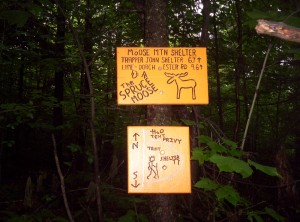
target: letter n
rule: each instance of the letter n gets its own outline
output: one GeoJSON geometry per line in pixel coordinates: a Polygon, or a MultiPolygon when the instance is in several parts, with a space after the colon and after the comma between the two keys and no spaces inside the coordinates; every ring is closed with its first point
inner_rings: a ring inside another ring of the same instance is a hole
{"type": "Polygon", "coordinates": [[[137,148],[138,148],[138,142],[134,143],[132,143],[132,149],[137,148]]]}

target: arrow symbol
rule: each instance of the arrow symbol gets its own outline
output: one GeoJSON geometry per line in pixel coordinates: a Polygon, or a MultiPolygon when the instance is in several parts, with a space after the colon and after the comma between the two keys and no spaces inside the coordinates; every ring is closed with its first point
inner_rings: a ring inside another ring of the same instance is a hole
{"type": "Polygon", "coordinates": [[[140,134],[136,133],[132,136],[135,137],[135,142],[137,140],[137,136],[140,136],[138,135],[140,134]]]}
{"type": "Polygon", "coordinates": [[[137,188],[140,184],[137,183],[137,180],[135,180],[135,184],[133,185],[134,184],[130,184],[135,188],[137,188]]]}

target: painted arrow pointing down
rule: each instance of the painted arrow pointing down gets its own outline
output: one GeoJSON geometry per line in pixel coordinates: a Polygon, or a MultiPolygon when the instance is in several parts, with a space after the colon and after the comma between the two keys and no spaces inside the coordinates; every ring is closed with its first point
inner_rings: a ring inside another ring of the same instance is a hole
{"type": "Polygon", "coordinates": [[[134,188],[137,188],[140,184],[137,183],[137,180],[135,180],[135,185],[131,184],[134,188]]]}

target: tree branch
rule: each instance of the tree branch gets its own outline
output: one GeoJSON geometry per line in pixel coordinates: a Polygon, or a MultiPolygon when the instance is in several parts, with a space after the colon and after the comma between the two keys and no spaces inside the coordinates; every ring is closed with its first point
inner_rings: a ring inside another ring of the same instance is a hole
{"type": "Polygon", "coordinates": [[[74,220],[71,212],[69,207],[68,200],[66,194],[64,179],[64,177],[61,170],[57,153],[57,149],[56,142],[54,134],[52,134],[52,139],[54,154],[55,162],[57,169],[58,174],[60,179],[61,185],[61,189],[63,197],[65,208],[67,212],[68,217],[71,222],[74,222],[74,220]]]}
{"type": "Polygon", "coordinates": [[[271,44],[270,43],[265,57],[261,71],[259,77],[255,92],[254,95],[254,99],[253,97],[252,103],[248,117],[244,133],[242,140],[241,149],[243,152],[248,130],[250,123],[252,115],[256,101],[258,93],[258,92],[262,78],[266,65],[267,61],[269,55],[273,45],[271,44]]]}
{"type": "Polygon", "coordinates": [[[257,21],[259,22],[255,28],[257,33],[259,34],[263,34],[276,37],[282,39],[289,41],[300,43],[300,28],[289,26],[282,22],[273,22],[261,19],[257,21]]]}
{"type": "Polygon", "coordinates": [[[72,33],[73,37],[74,40],[78,48],[84,67],[84,71],[85,71],[88,83],[90,100],[90,119],[89,123],[92,136],[93,151],[94,163],[94,172],[95,182],[97,186],[96,191],[97,208],[98,218],[99,221],[102,222],[104,221],[102,207],[100,188],[101,182],[100,174],[99,169],[99,161],[98,152],[95,129],[94,123],[95,121],[95,101],[93,91],[93,87],[91,75],[89,68],[89,65],[85,56],[83,47],[82,46],[79,39],[77,31],[74,28],[73,24],[66,14],[65,12],[58,3],[58,0],[55,0],[55,1],[57,5],[60,9],[65,18],[67,19],[69,27],[72,33]]]}

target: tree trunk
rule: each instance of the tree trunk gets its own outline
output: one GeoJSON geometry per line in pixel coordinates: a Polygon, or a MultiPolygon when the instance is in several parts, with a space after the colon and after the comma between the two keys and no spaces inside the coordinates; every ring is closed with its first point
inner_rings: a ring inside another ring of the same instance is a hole
{"type": "Polygon", "coordinates": [[[215,72],[216,76],[217,92],[217,102],[219,121],[219,126],[222,131],[223,129],[223,121],[224,123],[223,116],[222,100],[221,93],[220,74],[219,71],[219,50],[218,37],[218,33],[216,21],[216,8],[217,6],[215,0],[214,2],[213,9],[214,13],[213,20],[214,39],[215,51],[215,72]]]}
{"type": "MultiPolygon", "coordinates": [[[[192,149],[196,147],[198,147],[198,141],[197,137],[200,136],[200,130],[198,126],[199,126],[199,117],[201,112],[200,107],[199,105],[194,105],[192,108],[193,112],[188,112],[186,105],[185,108],[185,113],[181,113],[181,118],[186,117],[184,116],[188,117],[187,119],[193,120],[196,122],[196,126],[190,127],[190,145],[192,149]]],[[[210,7],[211,5],[209,0],[204,0],[202,1],[203,5],[202,11],[203,21],[201,33],[200,46],[203,47],[207,47],[208,42],[209,38],[209,25],[210,19],[209,21],[210,7]]],[[[191,174],[192,186],[198,181],[201,174],[199,165],[198,161],[191,160],[191,174]]],[[[197,194],[193,193],[189,196],[189,208],[190,212],[192,212],[195,206],[196,202],[198,198],[197,194]]]]}
{"type": "Polygon", "coordinates": [[[210,4],[210,0],[204,0],[202,1],[203,7],[202,12],[203,18],[203,22],[201,34],[201,38],[200,45],[204,47],[205,46],[207,46],[207,44],[209,37],[209,31],[208,33],[209,28],[209,24],[210,4]]]}
{"type": "Polygon", "coordinates": [[[3,148],[2,144],[3,138],[3,132],[1,127],[0,129],[0,186],[2,183],[2,172],[3,156],[3,148]]]}
{"type": "Polygon", "coordinates": [[[59,6],[57,6],[57,20],[56,43],[56,54],[59,65],[60,64],[57,68],[55,72],[55,83],[54,96],[56,99],[58,104],[54,107],[53,112],[53,124],[55,128],[56,126],[55,133],[56,143],[57,147],[57,151],[59,159],[61,159],[62,155],[62,139],[63,141],[62,130],[58,127],[62,126],[63,122],[63,112],[61,104],[60,104],[63,99],[63,93],[64,89],[63,84],[64,79],[63,81],[64,74],[63,65],[61,65],[65,55],[65,48],[64,50],[65,44],[65,18],[62,12],[65,8],[65,5],[64,0],[59,0],[58,2],[59,6]]]}
{"type": "MultiPolygon", "coordinates": [[[[145,43],[147,47],[168,47],[168,34],[167,11],[167,0],[145,0],[145,43]]],[[[168,194],[152,194],[151,197],[151,221],[155,221],[157,222],[162,221],[169,222],[176,221],[175,210],[175,196],[168,194]]],[[[171,106],[165,106],[157,105],[159,106],[149,105],[147,108],[147,119],[148,125],[153,125],[162,126],[171,124],[171,106]]]]}
{"type": "Polygon", "coordinates": [[[95,194],[96,196],[98,221],[103,222],[104,220],[102,206],[101,194],[100,189],[101,183],[100,170],[99,155],[97,142],[96,138],[95,121],[95,100],[93,91],[92,78],[92,72],[91,68],[92,58],[93,45],[92,38],[92,23],[91,2],[90,0],[86,0],[85,23],[85,33],[83,55],[84,78],[81,80],[84,80],[84,85],[83,83],[84,90],[87,94],[89,98],[90,103],[89,110],[90,110],[89,125],[91,133],[93,158],[94,175],[94,179],[96,186],[95,194]]]}
{"type": "Polygon", "coordinates": [[[23,100],[24,84],[24,58],[23,55],[20,62],[21,62],[19,73],[18,88],[18,99],[20,103],[21,103],[25,102],[23,100]]]}
{"type": "MultiPolygon", "coordinates": [[[[296,126],[295,133],[295,137],[294,141],[295,145],[295,150],[294,167],[294,173],[297,181],[299,181],[300,179],[300,163],[299,165],[300,159],[300,121],[298,117],[297,122],[299,124],[295,124],[296,126]]],[[[299,115],[300,110],[299,101],[297,104],[297,107],[295,109],[297,114],[298,113],[299,115]]],[[[299,198],[300,200],[300,197],[299,198]]]]}
{"type": "MultiPolygon", "coordinates": [[[[89,126],[89,98],[88,96],[90,92],[87,76],[87,71],[85,70],[84,61],[82,61],[82,65],[80,79],[80,96],[79,105],[77,109],[77,114],[79,119],[77,131],[77,144],[81,147],[82,151],[86,149],[86,145],[87,133],[89,126]]],[[[91,39],[92,39],[90,35],[92,27],[91,18],[91,4],[89,0],[86,0],[85,17],[84,22],[85,20],[85,33],[83,41],[83,50],[84,54],[87,64],[90,64],[91,60],[92,48],[92,43],[91,39]]],[[[86,161],[83,152],[76,155],[74,166],[74,171],[82,170],[86,167],[85,165],[86,161]]],[[[91,64],[87,67],[88,71],[91,75],[91,64]]]]}
{"type": "Polygon", "coordinates": [[[243,33],[242,28],[242,20],[241,13],[242,13],[240,1],[236,0],[235,4],[236,10],[236,20],[238,36],[237,37],[237,41],[238,45],[237,50],[237,61],[235,69],[235,95],[236,111],[235,109],[236,115],[236,120],[234,136],[234,140],[237,141],[239,140],[240,126],[241,122],[241,118],[240,97],[240,76],[242,75],[243,71],[243,66],[244,60],[243,62],[242,42],[243,33]]]}
{"type": "MultiPolygon", "coordinates": [[[[300,119],[299,115],[300,111],[300,103],[299,99],[294,102],[293,107],[294,115],[292,115],[295,128],[294,129],[294,144],[295,148],[294,165],[293,169],[294,173],[295,179],[299,181],[300,179],[300,136],[300,119]]],[[[294,95],[300,95],[300,91],[297,82],[294,85],[294,95]]],[[[298,67],[300,70],[300,63],[298,67]]],[[[298,187],[300,187],[300,184],[298,184],[298,187]]],[[[300,195],[298,198],[299,198],[300,201],[300,195]]]]}

